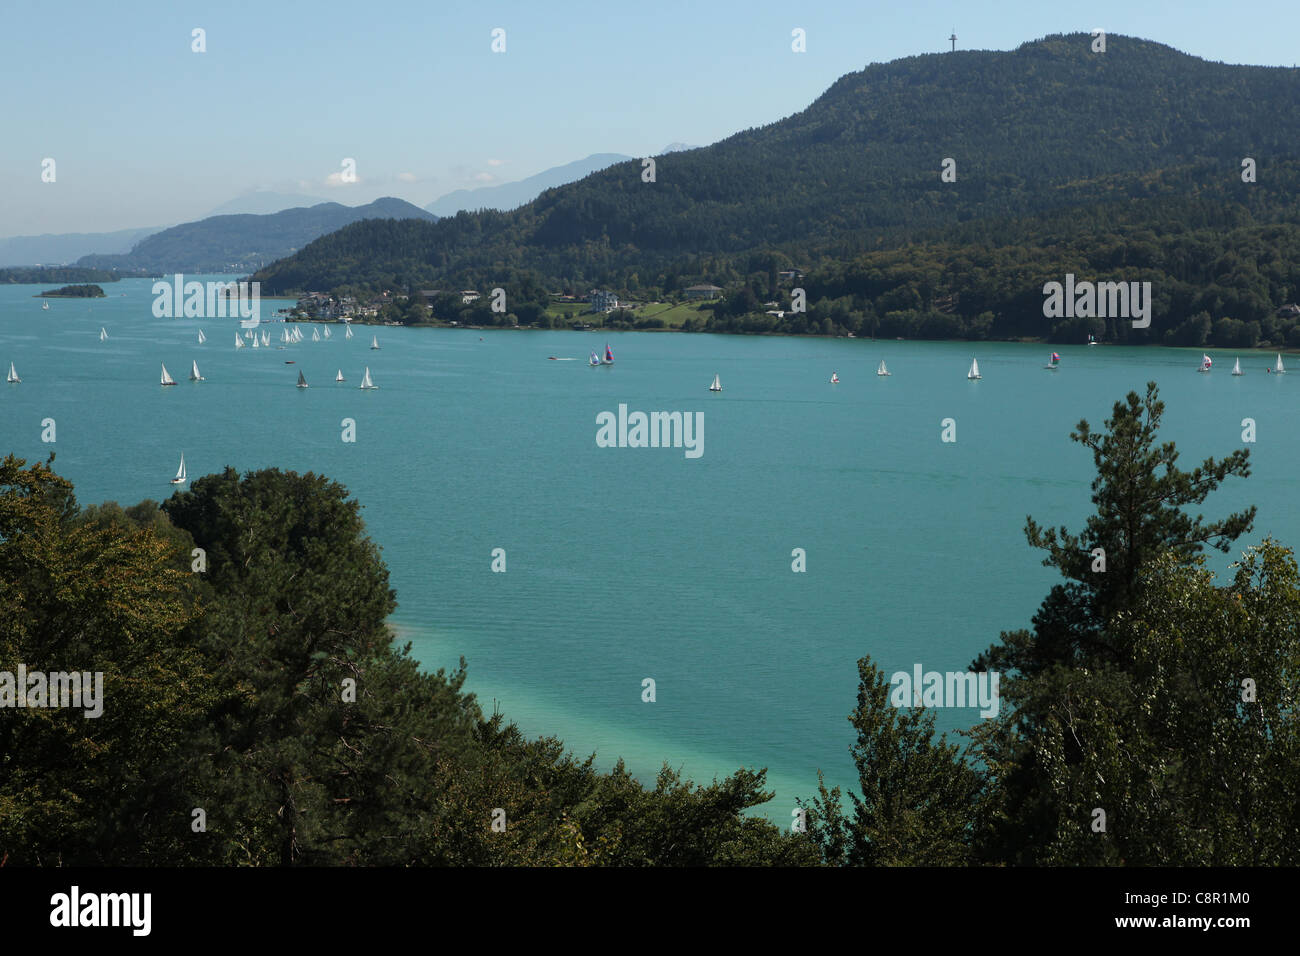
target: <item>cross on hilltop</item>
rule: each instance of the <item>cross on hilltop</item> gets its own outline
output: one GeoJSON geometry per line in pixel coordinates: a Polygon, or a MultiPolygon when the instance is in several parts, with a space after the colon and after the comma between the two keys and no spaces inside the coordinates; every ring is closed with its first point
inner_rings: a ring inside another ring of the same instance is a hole
{"type": "Polygon", "coordinates": [[[950,52],[955,52],[955,45],[957,38],[954,27],[954,32],[949,38],[952,43],[952,51],[950,52]]]}

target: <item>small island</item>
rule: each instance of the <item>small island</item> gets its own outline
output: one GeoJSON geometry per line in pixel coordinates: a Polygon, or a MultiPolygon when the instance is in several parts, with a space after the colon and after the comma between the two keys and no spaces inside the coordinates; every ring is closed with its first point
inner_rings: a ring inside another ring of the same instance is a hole
{"type": "Polygon", "coordinates": [[[55,290],[45,291],[33,298],[61,297],[82,298],[105,297],[106,293],[100,286],[91,284],[83,285],[68,285],[55,290]]]}

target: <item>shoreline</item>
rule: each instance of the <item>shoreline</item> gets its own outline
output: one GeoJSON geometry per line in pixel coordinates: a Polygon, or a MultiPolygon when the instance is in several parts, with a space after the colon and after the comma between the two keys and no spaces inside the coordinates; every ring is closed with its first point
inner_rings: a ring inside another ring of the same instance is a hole
{"type": "MultiPolygon", "coordinates": [[[[452,325],[437,323],[415,323],[411,324],[376,322],[354,319],[349,322],[333,319],[294,318],[286,316],[283,321],[308,324],[331,324],[345,326],[370,326],[382,328],[462,330],[469,331],[607,333],[677,333],[681,334],[804,339],[845,340],[867,342],[893,342],[971,344],[1020,344],[1056,347],[1088,347],[1088,343],[1054,343],[1046,338],[1027,337],[973,340],[961,339],[881,338],[813,333],[766,332],[732,332],[708,330],[693,330],[689,332],[680,328],[609,328],[575,329],[570,327],[542,328],[531,326],[492,326],[452,325]]],[[[1234,351],[1233,347],[1208,345],[1202,346],[1176,346],[1153,342],[1137,343],[1097,342],[1095,347],[1160,348],[1174,350],[1209,352],[1234,351]]],[[[1300,347],[1268,345],[1259,345],[1235,350],[1242,353],[1265,352],[1280,352],[1284,354],[1300,354],[1300,347]]]]}

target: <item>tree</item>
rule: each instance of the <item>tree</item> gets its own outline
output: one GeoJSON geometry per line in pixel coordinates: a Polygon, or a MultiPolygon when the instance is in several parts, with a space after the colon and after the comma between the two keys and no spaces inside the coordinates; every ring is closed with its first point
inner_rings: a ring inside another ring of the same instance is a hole
{"type": "MultiPolygon", "coordinates": [[[[1114,700],[1132,679],[1137,660],[1145,653],[1132,628],[1117,626],[1123,615],[1136,613],[1144,605],[1146,574],[1158,559],[1183,567],[1191,566],[1207,544],[1226,552],[1232,541],[1251,529],[1255,507],[1209,523],[1183,509],[1200,505],[1228,476],[1249,476],[1248,451],[1238,450],[1221,461],[1210,458],[1189,473],[1178,468],[1174,443],[1156,443],[1164,407],[1154,383],[1148,383],[1145,400],[1133,392],[1115,404],[1104,433],[1097,434],[1082,420],[1070,437],[1092,451],[1097,474],[1091,486],[1096,513],[1088,517],[1082,534],[1040,527],[1030,516],[1024,529],[1029,543],[1048,552],[1043,564],[1057,568],[1068,582],[1053,587],[1032,621],[1033,629],[1008,632],[972,664],[972,669],[1002,671],[1002,697],[1010,706],[1004,715],[974,730],[982,758],[993,771],[998,812],[987,819],[978,837],[980,855],[1014,863],[1039,863],[1049,859],[1065,819],[1077,824],[1060,781],[1094,758],[1099,748],[1120,746],[1125,736],[1118,725],[1106,735],[1080,736],[1061,714],[1088,715],[1099,699],[1114,700]],[[1088,692],[1080,697],[1081,681],[1088,692]]],[[[1178,694],[1181,706],[1195,706],[1192,695],[1178,694]]],[[[1087,856],[1078,862],[1107,862],[1109,857],[1087,856]]],[[[1093,854],[1103,844],[1094,841],[1081,845],[1093,854]]]]}
{"type": "Polygon", "coordinates": [[[852,816],[844,814],[839,787],[828,790],[822,781],[809,816],[809,833],[828,863],[861,866],[898,865],[962,865],[970,862],[973,829],[984,786],[981,774],[969,765],[965,755],[943,735],[934,741],[935,714],[920,706],[897,708],[890,702],[890,682],[868,656],[858,662],[860,680],[857,707],[848,719],[858,733],[852,752],[858,773],[861,796],[851,792],[852,816]]]}
{"type": "Polygon", "coordinates": [[[0,856],[15,864],[116,865],[192,862],[203,857],[202,848],[187,842],[193,803],[182,767],[213,698],[200,656],[180,639],[185,627],[198,616],[191,574],[179,569],[176,548],[153,530],[111,521],[81,521],[70,483],[53,472],[49,462],[25,468],[25,461],[8,455],[0,467],[0,671],[80,672],[102,682],[97,717],[83,695],[81,709],[0,709],[0,856]]]}
{"type": "Polygon", "coordinates": [[[1127,664],[1061,670],[1050,685],[1042,684],[1033,706],[1042,714],[1042,729],[1033,739],[1053,815],[1050,838],[1034,852],[1034,861],[1056,865],[1295,866],[1300,860],[1300,728],[1295,719],[1300,700],[1300,575],[1290,551],[1267,540],[1244,555],[1227,587],[1216,586],[1201,557],[1183,563],[1172,550],[1147,565],[1142,603],[1118,614],[1112,626],[1134,650],[1127,664]]]}
{"type": "Polygon", "coordinates": [[[1106,622],[1117,612],[1132,606],[1137,599],[1139,577],[1146,562],[1171,549],[1184,562],[1208,545],[1227,553],[1233,541],[1251,529],[1256,512],[1255,506],[1209,523],[1183,509],[1200,505],[1228,476],[1249,476],[1249,450],[1237,450],[1218,462],[1212,456],[1190,472],[1177,467],[1178,454],[1172,441],[1157,445],[1156,440],[1164,409],[1155,382],[1150,382],[1144,399],[1131,391],[1124,402],[1115,403],[1104,433],[1096,434],[1084,419],[1069,436],[1092,452],[1097,473],[1092,484],[1092,501],[1098,511],[1088,518],[1080,535],[1063,528],[1043,528],[1030,515],[1024,529],[1029,545],[1047,551],[1043,565],[1057,568],[1069,583],[1054,587],[1034,619],[1035,639],[1031,642],[1016,638],[986,652],[974,666],[994,666],[1031,673],[1060,661],[1082,666],[1098,659],[1123,659],[1127,651],[1105,635],[1106,622]]]}

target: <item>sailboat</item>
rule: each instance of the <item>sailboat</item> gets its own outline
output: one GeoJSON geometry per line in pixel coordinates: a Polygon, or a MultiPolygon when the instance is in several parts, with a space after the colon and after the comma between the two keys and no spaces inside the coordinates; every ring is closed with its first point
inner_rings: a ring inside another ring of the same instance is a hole
{"type": "Polygon", "coordinates": [[[327,328],[323,330],[323,338],[327,339],[331,338],[331,331],[327,328]]]}
{"type": "Polygon", "coordinates": [[[1244,374],[1242,370],[1241,370],[1239,358],[1235,362],[1233,369],[1231,373],[1234,376],[1240,376],[1244,374]]]}
{"type": "Polygon", "coordinates": [[[240,349],[245,347],[244,342],[237,332],[235,341],[236,343],[236,348],[240,349]]]}
{"type": "Polygon", "coordinates": [[[1284,374],[1286,370],[1285,370],[1280,353],[1278,352],[1275,366],[1273,370],[1275,374],[1284,374]]]}
{"type": "Polygon", "coordinates": [[[1211,371],[1212,361],[1208,355],[1203,354],[1202,362],[1198,372],[1207,373],[1211,371]]]}
{"type": "Polygon", "coordinates": [[[362,383],[359,387],[362,389],[374,389],[378,387],[372,382],[368,366],[366,368],[362,383]]]}
{"type": "Polygon", "coordinates": [[[1095,339],[1093,335],[1089,334],[1088,336],[1088,340],[1087,344],[1090,346],[1095,346],[1098,344],[1095,339]]]}
{"type": "Polygon", "coordinates": [[[48,300],[43,300],[42,310],[49,310],[49,305],[48,300]]]}
{"type": "Polygon", "coordinates": [[[978,380],[982,377],[979,370],[977,359],[973,359],[971,367],[968,373],[968,380],[978,380]]]}
{"type": "Polygon", "coordinates": [[[296,327],[293,331],[293,341],[296,343],[301,343],[303,340],[303,336],[301,330],[296,327]]]}
{"type": "Polygon", "coordinates": [[[244,339],[249,339],[253,338],[253,333],[246,330],[243,335],[244,339]]]}
{"type": "Polygon", "coordinates": [[[298,377],[297,388],[307,388],[309,387],[304,375],[300,368],[298,377]]]}
{"type": "Polygon", "coordinates": [[[192,361],[192,370],[190,376],[190,381],[196,382],[200,382],[205,380],[199,372],[196,361],[192,361]]]}
{"type": "Polygon", "coordinates": [[[171,377],[166,369],[165,364],[162,365],[161,380],[160,384],[163,386],[172,386],[177,384],[171,377]]]}
{"type": "Polygon", "coordinates": [[[350,340],[353,336],[353,333],[351,327],[347,326],[345,333],[345,338],[350,340]]]}
{"type": "Polygon", "coordinates": [[[715,377],[712,383],[709,387],[709,390],[715,392],[721,392],[722,388],[719,375],[715,373],[715,377]]]}
{"type": "Polygon", "coordinates": [[[341,369],[339,369],[336,375],[335,382],[344,382],[345,380],[342,374],[341,369]]]}
{"type": "Polygon", "coordinates": [[[198,344],[204,344],[206,341],[206,337],[201,329],[198,332],[198,344]]]}
{"type": "Polygon", "coordinates": [[[107,340],[108,336],[105,328],[101,327],[99,338],[101,342],[107,340]]]}
{"type": "Polygon", "coordinates": [[[372,336],[372,343],[370,347],[371,350],[379,350],[380,347],[377,342],[377,336],[372,336]]]}
{"type": "Polygon", "coordinates": [[[180,463],[176,477],[171,480],[172,484],[177,485],[185,483],[187,480],[187,473],[183,453],[181,453],[180,463]]]}
{"type": "Polygon", "coordinates": [[[1059,353],[1053,352],[1049,359],[1049,363],[1043,367],[1046,369],[1053,370],[1058,370],[1060,359],[1059,353]]]}
{"type": "Polygon", "coordinates": [[[256,349],[260,347],[260,338],[256,333],[252,337],[252,348],[256,349]]]}
{"type": "Polygon", "coordinates": [[[590,355],[589,362],[589,367],[596,367],[600,365],[600,361],[599,357],[596,352],[593,351],[590,355]]]}
{"type": "Polygon", "coordinates": [[[11,362],[9,372],[8,370],[7,382],[11,384],[22,382],[17,374],[13,362],[11,362]]]}
{"type": "Polygon", "coordinates": [[[270,347],[270,337],[268,333],[264,331],[261,334],[261,345],[264,347],[270,347]]]}
{"type": "Polygon", "coordinates": [[[312,341],[317,342],[321,341],[319,330],[313,327],[312,341]]]}
{"type": "Polygon", "coordinates": [[[890,376],[892,373],[887,370],[886,362],[882,359],[878,367],[877,372],[877,376],[890,376]]]}
{"type": "Polygon", "coordinates": [[[839,380],[837,374],[833,371],[829,384],[839,384],[839,380]]]}
{"type": "Polygon", "coordinates": [[[605,356],[602,364],[610,365],[614,364],[614,359],[610,347],[606,343],[605,356]]]}

